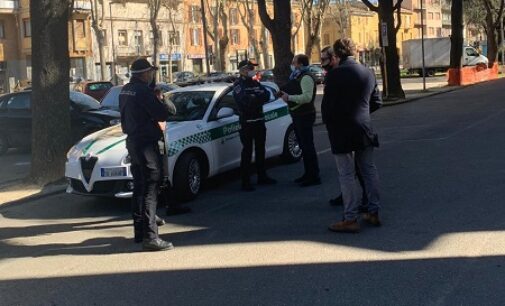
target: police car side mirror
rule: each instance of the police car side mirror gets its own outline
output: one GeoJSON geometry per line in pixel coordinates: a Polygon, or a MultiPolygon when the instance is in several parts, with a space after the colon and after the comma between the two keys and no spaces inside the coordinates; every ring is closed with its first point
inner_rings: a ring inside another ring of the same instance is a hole
{"type": "Polygon", "coordinates": [[[234,115],[234,111],[232,108],[226,107],[222,107],[218,112],[216,119],[218,120],[231,117],[234,115]]]}

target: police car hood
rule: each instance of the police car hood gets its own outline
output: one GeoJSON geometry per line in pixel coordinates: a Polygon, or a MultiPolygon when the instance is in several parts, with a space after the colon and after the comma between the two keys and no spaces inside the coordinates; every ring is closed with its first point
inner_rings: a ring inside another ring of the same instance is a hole
{"type": "Polygon", "coordinates": [[[77,145],[82,152],[82,156],[91,155],[101,155],[107,152],[111,152],[122,153],[126,150],[126,143],[125,145],[126,135],[122,131],[120,124],[104,129],[89,135],[82,139],[77,145]]]}

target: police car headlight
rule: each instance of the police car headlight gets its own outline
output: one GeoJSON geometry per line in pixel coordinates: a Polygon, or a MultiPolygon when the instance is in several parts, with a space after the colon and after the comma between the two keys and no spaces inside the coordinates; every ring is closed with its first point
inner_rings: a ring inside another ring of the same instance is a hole
{"type": "Polygon", "coordinates": [[[81,154],[81,150],[79,149],[77,145],[75,145],[71,147],[71,148],[67,153],[67,160],[73,159],[77,159],[81,154]]]}
{"type": "Polygon", "coordinates": [[[119,124],[121,121],[120,119],[111,119],[109,123],[111,126],[119,124]]]}
{"type": "Polygon", "coordinates": [[[129,154],[127,155],[124,157],[123,156],[122,164],[131,164],[131,158],[129,154]]]}

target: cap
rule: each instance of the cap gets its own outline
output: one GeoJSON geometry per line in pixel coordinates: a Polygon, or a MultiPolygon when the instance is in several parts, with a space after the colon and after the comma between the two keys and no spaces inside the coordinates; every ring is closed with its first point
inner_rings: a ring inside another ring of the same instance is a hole
{"type": "Polygon", "coordinates": [[[158,68],[152,65],[145,58],[137,58],[132,64],[130,69],[132,74],[136,74],[145,72],[151,70],[158,70],[158,68]]]}
{"type": "Polygon", "coordinates": [[[242,68],[247,66],[251,69],[255,68],[254,67],[254,66],[258,66],[258,64],[254,61],[246,60],[241,61],[238,65],[238,69],[242,69],[242,68]]]}

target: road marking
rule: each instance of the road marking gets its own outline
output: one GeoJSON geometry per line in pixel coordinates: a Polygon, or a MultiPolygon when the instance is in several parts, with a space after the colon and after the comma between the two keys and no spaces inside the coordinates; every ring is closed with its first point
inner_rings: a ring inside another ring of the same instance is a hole
{"type": "Polygon", "coordinates": [[[24,166],[31,165],[31,162],[19,162],[14,164],[16,165],[14,166],[24,166]]]}

